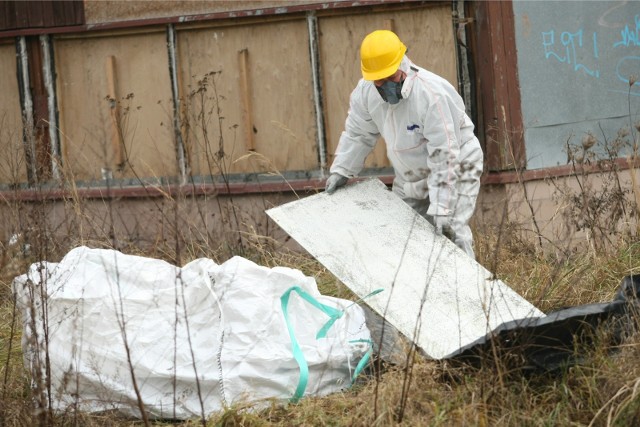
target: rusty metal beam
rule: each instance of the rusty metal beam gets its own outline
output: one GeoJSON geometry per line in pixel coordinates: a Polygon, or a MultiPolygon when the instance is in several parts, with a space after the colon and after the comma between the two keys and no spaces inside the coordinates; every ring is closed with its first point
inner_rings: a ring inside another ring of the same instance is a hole
{"type": "MultiPolygon", "coordinates": [[[[0,191],[0,203],[8,202],[70,199],[76,197],[84,199],[152,198],[159,197],[164,198],[168,196],[202,196],[206,195],[213,196],[261,194],[270,193],[311,192],[315,193],[325,189],[325,178],[310,178],[278,182],[222,183],[181,184],[159,185],[142,185],[122,187],[89,187],[79,186],[72,191],[60,188],[12,190],[0,191]]],[[[393,181],[393,175],[376,177],[389,186],[393,181]]],[[[367,179],[363,177],[353,181],[367,179]]]]}
{"type": "Polygon", "coordinates": [[[478,126],[483,137],[487,168],[492,171],[511,170],[525,167],[525,155],[520,93],[517,72],[514,18],[512,1],[490,2],[474,2],[473,43],[472,49],[474,53],[475,67],[477,71],[476,84],[479,102],[481,121],[478,126]]]}

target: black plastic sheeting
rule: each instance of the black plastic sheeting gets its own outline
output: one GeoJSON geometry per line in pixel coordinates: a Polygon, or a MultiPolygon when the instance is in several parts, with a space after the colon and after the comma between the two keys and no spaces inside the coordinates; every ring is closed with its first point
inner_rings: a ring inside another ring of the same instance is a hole
{"type": "Polygon", "coordinates": [[[448,359],[473,365],[482,365],[497,359],[510,368],[532,371],[553,371],[568,365],[579,363],[590,348],[602,348],[613,349],[637,329],[640,311],[640,275],[632,275],[624,278],[611,302],[582,305],[563,309],[552,312],[543,317],[506,322],[495,329],[488,335],[462,348],[448,359]]]}

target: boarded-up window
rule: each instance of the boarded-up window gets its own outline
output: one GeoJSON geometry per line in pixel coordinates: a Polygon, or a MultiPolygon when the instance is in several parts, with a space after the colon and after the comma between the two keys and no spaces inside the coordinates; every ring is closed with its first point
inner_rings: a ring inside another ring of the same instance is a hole
{"type": "MultiPolygon", "coordinates": [[[[181,170],[181,150],[176,150],[172,85],[176,84],[180,98],[180,124],[187,173],[197,176],[290,172],[289,176],[303,176],[319,172],[321,155],[326,153],[326,166],[331,164],[349,107],[349,96],[360,77],[358,48],[364,36],[375,29],[388,28],[396,31],[409,48],[408,55],[415,62],[456,84],[456,58],[450,5],[443,3],[426,3],[366,7],[366,13],[355,7],[342,13],[317,11],[319,55],[326,141],[326,147],[319,147],[307,17],[303,14],[179,24],[169,33],[162,27],[52,36],[55,57],[56,99],[59,115],[59,144],[64,170],[71,173],[67,178],[82,182],[112,177],[118,179],[166,177],[177,181],[181,170]],[[173,42],[175,36],[177,79],[171,80],[167,43],[173,42]]],[[[366,167],[389,167],[382,143],[367,160],[366,167]]],[[[3,62],[7,75],[15,75],[15,57],[11,62],[3,62]]]]}
{"type": "Polygon", "coordinates": [[[16,49],[14,44],[0,44],[0,75],[4,77],[0,79],[0,92],[3,98],[0,107],[0,185],[26,183],[27,179],[23,139],[19,88],[16,72],[16,49]]]}
{"type": "Polygon", "coordinates": [[[178,46],[180,70],[180,81],[184,102],[183,120],[189,126],[184,139],[193,175],[204,175],[234,172],[241,173],[315,170],[319,168],[307,26],[305,19],[260,24],[186,30],[178,30],[178,46]]]}
{"type": "Polygon", "coordinates": [[[76,180],[100,179],[110,172],[114,178],[153,177],[176,177],[178,173],[172,126],[172,100],[170,86],[166,33],[162,30],[154,33],[130,35],[111,34],[107,37],[69,38],[58,38],[53,41],[56,56],[58,104],[60,113],[61,143],[63,160],[73,173],[76,180]]]}
{"type": "MultiPolygon", "coordinates": [[[[348,111],[350,94],[361,77],[359,54],[360,43],[367,34],[378,29],[390,29],[396,32],[408,49],[407,56],[418,65],[440,75],[457,87],[457,66],[450,5],[440,4],[417,9],[332,17],[324,17],[319,20],[321,59],[324,87],[327,135],[328,164],[331,164],[348,111]]],[[[384,144],[378,144],[371,156],[367,160],[366,167],[381,167],[388,166],[384,144]]]]}

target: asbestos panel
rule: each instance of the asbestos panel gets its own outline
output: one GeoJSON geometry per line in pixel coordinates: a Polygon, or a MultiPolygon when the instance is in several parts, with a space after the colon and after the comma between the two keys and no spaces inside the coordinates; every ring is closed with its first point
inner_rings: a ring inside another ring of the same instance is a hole
{"type": "Polygon", "coordinates": [[[347,286],[402,333],[418,345],[428,357],[435,359],[447,358],[466,346],[481,339],[498,326],[506,322],[535,317],[543,317],[543,313],[473,260],[445,237],[435,235],[432,226],[378,180],[372,179],[345,186],[331,195],[322,193],[267,210],[267,214],[284,230],[347,286]],[[383,291],[371,296],[367,295],[379,289],[383,291]]]}

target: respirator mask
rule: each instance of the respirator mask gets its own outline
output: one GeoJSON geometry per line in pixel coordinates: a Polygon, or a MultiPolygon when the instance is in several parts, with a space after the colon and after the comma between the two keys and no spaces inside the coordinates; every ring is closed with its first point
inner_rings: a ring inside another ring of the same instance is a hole
{"type": "Polygon", "coordinates": [[[387,80],[380,86],[375,86],[378,92],[384,101],[390,104],[396,104],[403,98],[401,93],[404,80],[399,82],[395,82],[387,80]]]}

